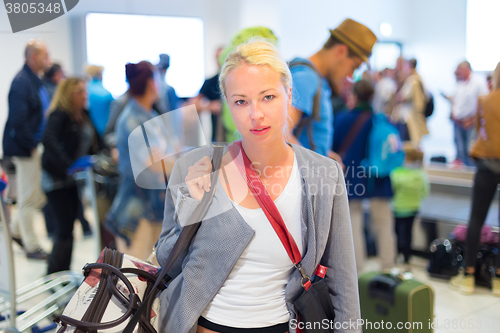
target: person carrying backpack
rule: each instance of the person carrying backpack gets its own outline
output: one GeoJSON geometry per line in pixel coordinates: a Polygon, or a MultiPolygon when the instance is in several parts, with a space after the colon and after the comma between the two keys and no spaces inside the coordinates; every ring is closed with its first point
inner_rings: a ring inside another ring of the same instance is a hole
{"type": "Polygon", "coordinates": [[[333,135],[333,112],[330,98],[332,94],[330,83],[336,85],[346,78],[352,76],[354,72],[363,62],[367,62],[377,38],[369,28],[351,19],[347,19],[331,32],[330,37],[319,51],[307,59],[301,58],[296,58],[289,64],[293,79],[295,97],[292,103],[292,107],[289,111],[289,132],[293,134],[289,135],[289,143],[299,144],[322,155],[331,157],[340,162],[339,156],[331,151],[333,135]]]}
{"type": "MultiPolygon", "coordinates": [[[[366,256],[366,247],[363,228],[363,216],[362,201],[368,199],[370,203],[370,213],[372,230],[375,234],[378,248],[378,255],[382,262],[382,269],[388,269],[394,266],[396,254],[396,239],[394,233],[394,223],[390,205],[393,194],[389,174],[385,171],[380,175],[378,171],[386,168],[387,165],[381,164],[381,168],[371,165],[371,161],[382,160],[369,150],[371,138],[375,139],[374,135],[381,131],[374,131],[375,126],[380,126],[381,120],[374,115],[371,104],[374,93],[374,88],[371,82],[363,79],[354,84],[353,91],[357,106],[349,112],[342,113],[337,116],[334,123],[334,137],[332,149],[340,155],[345,166],[345,177],[348,194],[357,268],[358,272],[362,272],[366,256]]],[[[386,135],[387,142],[393,141],[397,144],[399,137],[396,129],[392,126],[393,133],[386,135]]],[[[383,125],[391,125],[386,121],[383,125]]]]}

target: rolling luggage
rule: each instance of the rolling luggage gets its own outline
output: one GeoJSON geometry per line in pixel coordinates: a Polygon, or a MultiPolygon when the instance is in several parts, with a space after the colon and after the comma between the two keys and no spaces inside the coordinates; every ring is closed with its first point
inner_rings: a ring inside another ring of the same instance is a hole
{"type": "Polygon", "coordinates": [[[378,272],[370,272],[360,276],[359,281],[359,289],[361,309],[361,317],[363,320],[363,333],[378,332],[393,332],[424,333],[433,331],[432,326],[434,311],[434,293],[432,287],[411,278],[407,279],[401,276],[394,276],[390,274],[382,274],[378,272]]]}

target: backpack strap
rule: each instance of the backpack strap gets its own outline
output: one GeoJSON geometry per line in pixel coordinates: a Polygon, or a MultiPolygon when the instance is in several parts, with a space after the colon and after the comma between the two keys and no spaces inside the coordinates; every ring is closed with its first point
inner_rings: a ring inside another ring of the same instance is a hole
{"type": "Polygon", "coordinates": [[[310,62],[298,60],[296,61],[292,61],[288,64],[290,69],[297,66],[305,66],[313,70],[318,76],[319,82],[316,93],[313,98],[312,113],[310,117],[302,117],[295,129],[296,137],[299,137],[303,129],[307,128],[308,139],[311,150],[315,151],[315,146],[312,135],[312,120],[318,121],[320,120],[321,94],[321,88],[322,84],[321,82],[322,76],[310,62]]]}
{"type": "Polygon", "coordinates": [[[369,112],[362,112],[356,120],[346,136],[337,152],[343,160],[345,157],[345,155],[351,146],[354,140],[362,128],[373,115],[369,112]]]}

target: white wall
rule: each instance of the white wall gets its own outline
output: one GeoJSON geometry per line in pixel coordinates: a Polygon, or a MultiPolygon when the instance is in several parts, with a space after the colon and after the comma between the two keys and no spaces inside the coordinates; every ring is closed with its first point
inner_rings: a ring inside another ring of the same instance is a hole
{"type": "MultiPolygon", "coordinates": [[[[426,151],[439,151],[440,147],[454,147],[451,138],[451,128],[446,113],[449,109],[444,101],[437,97],[440,89],[449,92],[453,87],[453,70],[457,63],[465,57],[465,0],[353,0],[349,1],[331,0],[312,0],[308,2],[297,0],[161,0],[83,0],[71,12],[51,22],[17,34],[12,34],[5,9],[1,6],[0,15],[0,136],[7,116],[7,96],[11,80],[23,64],[23,52],[26,42],[31,38],[43,38],[47,43],[52,57],[59,62],[71,73],[82,73],[85,54],[84,15],[89,12],[102,12],[202,17],[205,24],[205,67],[207,76],[213,75],[217,70],[213,55],[217,47],[229,41],[235,32],[242,28],[257,25],[264,25],[272,28],[279,38],[279,46],[284,58],[290,59],[296,56],[309,56],[320,48],[329,34],[328,29],[333,28],[347,17],[360,21],[372,29],[381,40],[399,41],[403,43],[405,56],[415,56],[419,61],[419,69],[426,83],[436,96],[436,114],[429,120],[432,133],[432,146],[424,141],[426,151]],[[385,21],[393,26],[393,34],[388,38],[381,38],[379,27],[385,21]]],[[[162,32],[153,32],[160,38],[162,32]]]]}
{"type": "Polygon", "coordinates": [[[422,145],[427,157],[441,155],[446,156],[449,161],[455,159],[455,147],[453,139],[453,127],[449,118],[451,110],[450,103],[439,95],[441,91],[447,94],[451,94],[455,86],[455,79],[454,72],[458,64],[465,59],[466,43],[466,0],[411,0],[408,10],[412,14],[407,17],[410,24],[410,36],[404,48],[404,56],[408,58],[414,57],[418,60],[417,69],[421,75],[426,86],[434,94],[435,108],[434,114],[429,118],[428,125],[430,134],[423,139],[422,145]]]}
{"type": "MultiPolygon", "coordinates": [[[[0,7],[0,138],[3,138],[3,130],[8,111],[7,97],[12,79],[22,66],[24,62],[23,56],[24,48],[28,40],[32,38],[40,38],[46,41],[51,57],[55,61],[60,62],[67,72],[79,74],[83,73],[83,63],[85,59],[84,15],[89,12],[100,12],[163,15],[197,17],[203,19],[205,30],[205,71],[207,76],[213,75],[218,71],[214,56],[217,47],[227,42],[239,27],[239,1],[227,0],[185,0],[181,1],[169,0],[81,0],[74,9],[67,14],[43,25],[12,35],[7,15],[4,5],[0,7]]],[[[152,31],[161,39],[162,32],[152,31]]],[[[4,155],[0,144],[0,156],[4,155]]]]}
{"type": "Polygon", "coordinates": [[[362,23],[371,29],[380,40],[386,40],[379,34],[379,27],[381,23],[388,22],[393,26],[393,36],[389,39],[405,42],[409,34],[406,17],[407,13],[405,6],[405,1],[393,0],[381,0],[377,1],[361,0],[342,1],[338,0],[320,0],[312,1],[305,5],[302,1],[296,0],[289,1],[285,0],[280,0],[280,6],[283,10],[282,21],[282,52],[286,57],[291,58],[297,56],[309,56],[320,49],[330,35],[329,30],[334,28],[347,18],[353,19],[362,23]]]}
{"type": "Polygon", "coordinates": [[[407,41],[409,37],[409,24],[407,20],[407,6],[405,1],[393,0],[381,0],[377,1],[363,0],[342,1],[338,0],[314,0],[306,3],[300,0],[241,0],[240,10],[241,14],[240,27],[243,28],[258,25],[264,25],[272,29],[279,39],[279,47],[282,54],[287,60],[297,56],[308,57],[321,48],[324,43],[329,36],[329,29],[333,29],[346,18],[354,19],[366,25],[376,33],[380,40],[395,40],[403,42],[407,41]],[[382,22],[390,23],[393,28],[393,34],[389,39],[385,38],[378,33],[379,27],[382,22]]]}

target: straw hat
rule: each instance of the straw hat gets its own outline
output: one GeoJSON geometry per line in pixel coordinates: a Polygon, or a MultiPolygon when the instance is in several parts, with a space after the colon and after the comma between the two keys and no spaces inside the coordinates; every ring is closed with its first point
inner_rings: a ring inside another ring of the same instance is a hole
{"type": "Polygon", "coordinates": [[[351,19],[346,19],[335,29],[330,31],[333,37],[334,37],[344,44],[348,46],[350,50],[360,57],[363,61],[368,62],[368,59],[371,55],[373,47],[377,40],[377,38],[371,30],[362,24],[351,19]]]}

